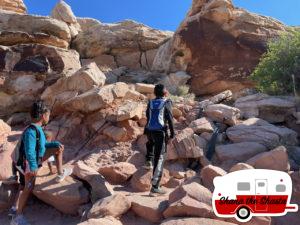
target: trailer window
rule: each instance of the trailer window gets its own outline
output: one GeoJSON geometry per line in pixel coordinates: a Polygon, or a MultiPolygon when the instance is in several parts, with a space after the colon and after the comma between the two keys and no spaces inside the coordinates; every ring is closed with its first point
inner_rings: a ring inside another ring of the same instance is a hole
{"type": "Polygon", "coordinates": [[[278,185],[276,187],[276,192],[285,192],[286,190],[286,186],[282,184],[278,185]]]}
{"type": "Polygon", "coordinates": [[[250,191],[250,183],[248,182],[240,182],[238,183],[237,184],[237,190],[240,191],[250,191]]]}
{"type": "Polygon", "coordinates": [[[264,187],[265,185],[265,183],[263,182],[259,182],[258,185],[258,187],[264,187]]]}

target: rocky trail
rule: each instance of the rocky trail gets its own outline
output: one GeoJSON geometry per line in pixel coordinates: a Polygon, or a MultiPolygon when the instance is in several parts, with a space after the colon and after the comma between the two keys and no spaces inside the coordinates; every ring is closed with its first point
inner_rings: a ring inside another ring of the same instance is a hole
{"type": "MultiPolygon", "coordinates": [[[[0,214],[0,225],[8,225],[7,211],[11,205],[18,188],[14,185],[6,185],[1,182],[11,176],[11,155],[23,130],[30,122],[29,108],[35,100],[42,99],[51,110],[51,119],[45,130],[52,133],[53,137],[65,145],[64,164],[73,168],[73,174],[61,183],[55,182],[55,175],[49,175],[47,164],[39,171],[33,196],[24,214],[33,225],[150,225],[154,224],[169,225],[242,225],[234,219],[222,219],[215,216],[212,207],[213,178],[232,172],[247,169],[270,169],[288,172],[293,181],[292,203],[300,203],[300,152],[299,141],[300,127],[298,123],[295,96],[271,96],[257,92],[248,78],[266,49],[268,40],[291,28],[272,18],[258,15],[236,7],[230,0],[194,0],[190,10],[176,32],[161,31],[131,20],[108,24],[89,18],[79,18],[74,15],[70,6],[61,0],[55,7],[49,17],[29,15],[22,0],[0,0],[0,214]],[[168,143],[164,170],[161,184],[167,191],[167,195],[153,198],[148,196],[151,185],[152,172],[144,169],[147,137],[143,134],[146,121],[145,111],[149,99],[153,98],[153,91],[155,83],[163,83],[171,93],[176,134],[174,139],[168,143]],[[214,154],[209,153],[213,134],[218,129],[214,154]],[[185,93],[184,88],[191,89],[185,93]]],[[[277,218],[257,217],[243,225],[300,225],[299,213],[290,213],[286,216],[277,218]]]]}

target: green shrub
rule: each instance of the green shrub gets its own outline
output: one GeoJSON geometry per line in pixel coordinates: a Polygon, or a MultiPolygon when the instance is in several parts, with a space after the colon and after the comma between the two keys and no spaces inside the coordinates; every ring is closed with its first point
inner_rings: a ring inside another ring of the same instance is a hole
{"type": "Polygon", "coordinates": [[[262,92],[274,95],[282,95],[289,94],[293,93],[294,88],[293,81],[293,76],[300,76],[300,31],[295,29],[281,35],[278,39],[270,41],[268,44],[268,50],[262,57],[258,65],[251,75],[251,79],[257,83],[257,89],[262,92]]]}
{"type": "Polygon", "coordinates": [[[177,86],[176,92],[174,94],[170,94],[170,99],[174,102],[180,102],[183,98],[183,101],[187,101],[196,99],[195,98],[195,95],[193,93],[189,93],[189,89],[190,89],[188,85],[183,85],[178,87],[177,86]]]}

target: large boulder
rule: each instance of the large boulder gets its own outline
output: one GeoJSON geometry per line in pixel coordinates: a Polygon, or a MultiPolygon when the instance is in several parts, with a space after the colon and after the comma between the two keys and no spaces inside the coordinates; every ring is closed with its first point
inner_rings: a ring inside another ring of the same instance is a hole
{"type": "Polygon", "coordinates": [[[62,97],[63,96],[69,96],[68,93],[73,93],[72,97],[85,92],[95,87],[102,87],[105,83],[106,77],[99,69],[95,63],[91,63],[84,66],[71,76],[61,78],[54,84],[48,87],[43,93],[41,97],[47,104],[53,108],[58,107],[66,101],[69,100],[62,97]]]}
{"type": "Polygon", "coordinates": [[[129,89],[127,84],[120,82],[113,84],[102,87],[103,88],[96,87],[80,95],[74,97],[64,103],[63,106],[68,110],[73,112],[74,111],[81,111],[85,113],[89,113],[97,110],[102,109],[110,105],[116,99],[124,98],[129,89]]]}
{"type": "Polygon", "coordinates": [[[0,9],[3,10],[11,11],[16,13],[25,14],[26,12],[26,7],[23,1],[24,0],[1,0],[0,3],[0,9]]]}
{"type": "Polygon", "coordinates": [[[222,104],[211,104],[213,105],[208,105],[204,110],[204,112],[206,116],[214,121],[215,121],[227,124],[231,126],[236,125],[237,123],[237,121],[240,117],[240,110],[236,108],[232,107],[222,104]]]}
{"type": "Polygon", "coordinates": [[[101,199],[94,204],[92,208],[89,212],[88,214],[88,218],[98,218],[108,216],[112,216],[116,218],[124,214],[129,210],[131,206],[131,202],[124,195],[120,194],[116,194],[112,196],[111,196],[101,199]]]}
{"type": "Polygon", "coordinates": [[[195,120],[190,123],[189,127],[192,128],[195,133],[200,134],[204,132],[213,132],[215,127],[212,121],[209,119],[205,117],[202,117],[202,118],[195,120]]]}
{"type": "Polygon", "coordinates": [[[82,161],[78,161],[75,165],[73,171],[74,175],[81,179],[86,181],[87,182],[88,182],[91,187],[91,199],[93,203],[99,199],[101,199],[110,196],[114,194],[113,188],[104,178],[104,177],[95,170],[88,166],[84,163],[82,161]]]}
{"type": "Polygon", "coordinates": [[[80,225],[122,225],[122,223],[118,220],[113,217],[109,216],[107,217],[96,219],[90,219],[84,222],[77,224],[80,225]]]}
{"type": "Polygon", "coordinates": [[[10,46],[20,44],[35,43],[54,46],[64,48],[68,48],[69,44],[71,40],[71,33],[68,25],[64,22],[48,17],[28,15],[19,14],[15,14],[5,11],[0,11],[0,20],[2,21],[0,27],[1,31],[0,38],[0,45],[10,46]]]}
{"type": "Polygon", "coordinates": [[[78,22],[71,8],[68,4],[63,1],[59,1],[61,2],[58,2],[52,11],[51,16],[56,19],[63,21],[70,24],[78,22]]]}
{"type": "Polygon", "coordinates": [[[191,83],[191,90],[198,95],[204,95],[215,94],[228,89],[236,92],[245,88],[254,85],[247,78],[258,63],[261,56],[266,50],[268,40],[278,36],[281,32],[287,30],[283,24],[272,18],[250,13],[243,9],[234,7],[232,1],[224,0],[201,1],[194,0],[191,8],[185,19],[181,24],[175,33],[169,48],[165,47],[164,53],[156,54],[163,62],[163,67],[165,71],[173,71],[184,70],[192,76],[191,83]]]}
{"type": "Polygon", "coordinates": [[[35,100],[39,99],[42,92],[45,88],[60,78],[72,74],[81,67],[79,59],[79,55],[76,51],[63,49],[50,46],[34,44],[27,44],[8,47],[0,46],[0,53],[3,57],[0,57],[0,68],[1,74],[4,78],[4,82],[0,84],[0,114],[4,116],[9,116],[15,112],[28,112],[32,104],[35,100]]]}
{"type": "Polygon", "coordinates": [[[204,218],[171,218],[162,222],[161,225],[237,225],[237,223],[234,223],[226,222],[214,219],[204,218]]]}
{"type": "Polygon", "coordinates": [[[286,117],[293,114],[296,110],[295,101],[292,99],[276,97],[272,97],[264,94],[256,94],[237,99],[235,103],[236,108],[240,109],[242,117],[246,118],[257,117],[265,120],[271,123],[275,123],[284,122],[286,117]]]}
{"type": "Polygon", "coordinates": [[[167,159],[170,160],[190,158],[199,158],[203,156],[203,149],[202,149],[198,146],[196,144],[194,137],[194,132],[192,128],[187,128],[183,130],[178,134],[177,134],[170,144],[168,146],[167,155],[167,159]]]}
{"type": "Polygon", "coordinates": [[[157,223],[163,220],[163,213],[166,208],[167,208],[168,204],[166,197],[155,198],[142,196],[134,195],[129,197],[132,203],[131,210],[137,215],[153,223],[157,223]]]}
{"type": "Polygon", "coordinates": [[[83,30],[76,38],[73,42],[73,46],[80,54],[84,58],[94,58],[101,55],[113,55],[117,65],[124,66],[134,69],[139,69],[144,67],[142,61],[147,61],[150,65],[145,67],[150,67],[154,58],[149,51],[157,48],[171,37],[172,33],[170,32],[165,32],[153,29],[142,24],[140,24],[130,20],[128,20],[114,24],[95,23],[89,27],[85,27],[83,30]],[[147,54],[141,54],[145,52],[147,54]]]}
{"type": "Polygon", "coordinates": [[[237,162],[241,162],[245,161],[254,156],[267,150],[267,148],[263,145],[258,143],[252,142],[241,142],[243,143],[239,143],[224,145],[218,145],[216,148],[216,155],[219,161],[224,162],[222,161],[231,160],[236,160],[237,162]]]}
{"type": "MultiPolygon", "coordinates": [[[[1,144],[0,145],[0,162],[1,166],[0,175],[0,182],[1,180],[5,180],[8,178],[12,175],[12,156],[15,145],[9,142],[5,142],[1,144]]],[[[0,140],[1,142],[1,138],[0,136],[0,140]]]]}
{"type": "Polygon", "coordinates": [[[107,181],[108,181],[113,184],[122,184],[126,182],[137,170],[135,166],[132,164],[125,162],[120,162],[118,163],[113,165],[100,167],[99,169],[99,173],[103,175],[107,181]]]}
{"type": "MultiPolygon", "coordinates": [[[[151,185],[152,175],[152,171],[144,169],[145,168],[141,168],[135,172],[130,180],[131,186],[134,190],[141,192],[150,191],[152,184],[151,185]]],[[[166,184],[169,180],[170,179],[169,172],[166,170],[164,170],[160,184],[162,185],[166,184]]]]}
{"type": "Polygon", "coordinates": [[[201,178],[203,185],[207,188],[212,191],[214,190],[214,186],[213,182],[214,178],[219,176],[223,176],[227,174],[224,170],[218,167],[210,165],[207,166],[201,169],[201,178]]]}
{"type": "Polygon", "coordinates": [[[0,120],[0,136],[7,135],[11,132],[11,127],[1,119],[0,120]]]}
{"type": "Polygon", "coordinates": [[[250,169],[254,169],[254,167],[248,164],[244,163],[238,163],[236,164],[230,168],[229,172],[233,172],[243,170],[250,169]]]}
{"type": "Polygon", "coordinates": [[[50,205],[51,205],[63,213],[68,214],[76,215],[80,206],[88,202],[89,200],[89,193],[87,189],[86,189],[81,181],[76,180],[71,177],[67,177],[63,182],[57,183],[55,179],[57,175],[46,175],[50,172],[46,169],[41,169],[43,170],[39,170],[37,178],[35,187],[33,191],[34,195],[41,200],[50,205]]]}
{"type": "Polygon", "coordinates": [[[275,149],[271,151],[267,152],[261,153],[249,159],[246,163],[252,166],[257,169],[267,169],[285,171],[285,172],[289,171],[290,167],[287,151],[285,147],[284,146],[280,146],[275,149]]]}
{"type": "Polygon", "coordinates": [[[235,143],[246,142],[254,142],[259,143],[265,145],[268,149],[272,149],[280,145],[289,145],[294,146],[298,144],[297,138],[298,134],[294,131],[285,127],[278,127],[271,124],[263,120],[255,118],[251,118],[238,125],[228,128],[226,132],[227,135],[230,140],[235,143]]]}

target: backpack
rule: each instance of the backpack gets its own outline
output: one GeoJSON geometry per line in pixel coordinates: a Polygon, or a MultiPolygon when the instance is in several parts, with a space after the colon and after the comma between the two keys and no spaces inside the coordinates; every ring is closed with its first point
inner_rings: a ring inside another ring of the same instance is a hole
{"type": "Polygon", "coordinates": [[[13,152],[13,157],[12,155],[13,162],[13,166],[17,168],[20,172],[24,173],[24,171],[26,167],[26,157],[23,139],[24,133],[25,133],[27,129],[32,128],[35,130],[36,134],[36,145],[35,149],[36,153],[36,156],[38,167],[41,167],[42,163],[40,156],[39,158],[40,142],[40,133],[36,126],[32,124],[28,126],[23,133],[21,138],[18,142],[13,152]]]}
{"type": "Polygon", "coordinates": [[[155,99],[149,101],[149,118],[147,126],[146,125],[147,130],[151,131],[155,131],[164,130],[165,128],[164,114],[165,110],[166,100],[164,99],[155,99]]]}

